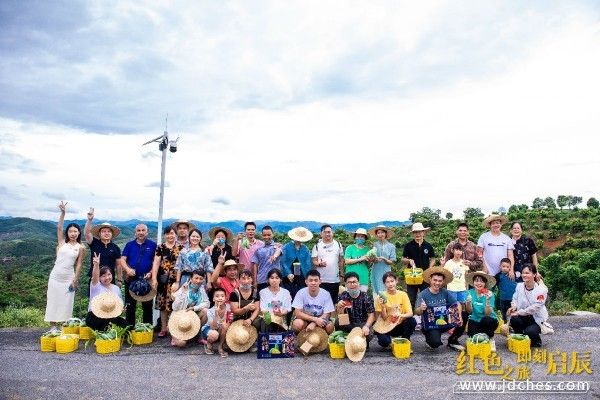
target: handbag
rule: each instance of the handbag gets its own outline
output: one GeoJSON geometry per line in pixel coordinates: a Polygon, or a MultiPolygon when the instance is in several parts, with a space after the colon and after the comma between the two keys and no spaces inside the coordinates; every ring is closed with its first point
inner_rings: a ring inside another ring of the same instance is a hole
{"type": "Polygon", "coordinates": [[[554,328],[546,321],[543,322],[539,324],[539,325],[541,329],[541,334],[546,335],[555,333],[554,332],[554,328]]]}

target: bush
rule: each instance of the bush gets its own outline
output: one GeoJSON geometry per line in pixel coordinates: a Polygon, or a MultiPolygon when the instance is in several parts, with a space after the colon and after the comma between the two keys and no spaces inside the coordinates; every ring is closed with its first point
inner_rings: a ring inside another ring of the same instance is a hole
{"type": "Polygon", "coordinates": [[[0,311],[0,328],[11,327],[46,327],[48,324],[44,322],[44,313],[39,309],[31,307],[26,307],[22,308],[12,305],[0,311]]]}
{"type": "Polygon", "coordinates": [[[587,293],[582,296],[582,308],[592,311],[598,312],[598,306],[600,306],[600,292],[590,292],[592,293],[587,293]]]}
{"type": "Polygon", "coordinates": [[[553,301],[549,303],[548,311],[550,315],[565,315],[569,312],[574,310],[575,308],[572,303],[567,300],[558,300],[558,299],[553,301]]]}

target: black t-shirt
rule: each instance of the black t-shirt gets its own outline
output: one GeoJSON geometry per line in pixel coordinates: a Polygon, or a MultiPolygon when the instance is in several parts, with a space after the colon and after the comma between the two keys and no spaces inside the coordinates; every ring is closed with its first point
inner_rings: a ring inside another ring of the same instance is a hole
{"type": "Polygon", "coordinates": [[[90,255],[90,267],[88,272],[88,276],[92,276],[93,261],[94,253],[100,253],[100,268],[106,266],[110,268],[113,276],[113,280],[116,278],[115,273],[115,264],[117,260],[121,258],[121,252],[119,247],[112,241],[105,245],[103,242],[96,238],[93,238],[92,242],[89,246],[91,254],[90,255]]]}
{"type": "Polygon", "coordinates": [[[405,244],[402,257],[414,260],[416,266],[425,270],[429,267],[430,261],[431,258],[435,258],[435,253],[433,247],[429,243],[424,240],[420,247],[415,240],[411,240],[411,241],[405,244]]]}
{"type": "MultiPolygon", "coordinates": [[[[235,260],[235,258],[232,253],[233,253],[232,248],[227,242],[224,246],[223,250],[221,250],[218,246],[214,246],[211,256],[211,260],[215,269],[218,263],[218,259],[221,254],[221,251],[226,252],[225,261],[231,260],[235,260]]],[[[226,271],[222,271],[223,273],[226,271]]]]}
{"type": "MultiPolygon", "coordinates": [[[[234,290],[230,295],[230,303],[239,303],[240,308],[244,307],[254,301],[258,308],[259,304],[259,298],[258,293],[253,287],[250,295],[247,300],[242,297],[244,296],[238,296],[238,290],[234,290]]],[[[247,311],[245,314],[241,315],[234,316],[234,320],[241,319],[247,319],[251,317],[253,311],[247,311]]]]}

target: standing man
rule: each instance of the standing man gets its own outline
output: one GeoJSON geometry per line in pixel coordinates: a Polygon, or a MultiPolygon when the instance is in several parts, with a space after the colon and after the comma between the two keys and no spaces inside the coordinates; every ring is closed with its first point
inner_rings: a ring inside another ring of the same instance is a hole
{"type": "MultiPolygon", "coordinates": [[[[127,276],[125,292],[126,318],[128,325],[134,326],[136,321],[136,308],[137,302],[130,294],[129,287],[135,280],[141,278],[147,281],[151,278],[151,274],[152,266],[157,245],[154,241],[147,239],[148,233],[148,227],[144,224],[138,224],[135,229],[135,240],[129,242],[125,245],[121,259],[121,267],[127,276]]],[[[143,318],[143,322],[152,324],[153,313],[152,309],[153,299],[142,302],[143,318]]]]}
{"type": "MultiPolygon", "coordinates": [[[[404,245],[402,261],[406,266],[408,268],[420,268],[424,271],[429,268],[434,266],[435,262],[435,253],[431,244],[424,240],[425,236],[425,232],[430,230],[430,227],[425,228],[422,223],[418,222],[412,225],[411,231],[414,239],[404,245]]],[[[418,292],[422,291],[428,287],[428,285],[425,281],[420,285],[407,285],[407,293],[410,299],[411,305],[415,305],[418,292]]],[[[418,317],[416,322],[420,323],[418,317]]]]}
{"type": "Polygon", "coordinates": [[[338,303],[339,286],[340,278],[344,278],[344,253],[342,245],[338,241],[333,239],[333,230],[331,225],[326,224],[321,227],[321,239],[315,245],[312,250],[312,262],[316,269],[320,274],[321,282],[320,287],[326,290],[330,294],[334,304],[338,303]]]}
{"type": "Polygon", "coordinates": [[[94,208],[91,208],[87,214],[87,220],[84,229],[84,236],[90,248],[90,268],[88,272],[88,276],[91,280],[93,262],[94,254],[100,254],[100,267],[106,266],[110,268],[114,281],[120,288],[123,280],[120,264],[121,253],[120,249],[112,240],[120,234],[120,229],[107,222],[97,225],[92,226],[92,222],[94,218],[94,208]]]}
{"type": "Polygon", "coordinates": [[[189,249],[189,232],[193,229],[195,229],[195,225],[190,222],[186,220],[179,219],[171,225],[177,234],[176,245],[182,248],[189,249]]]}
{"type": "Polygon", "coordinates": [[[251,260],[251,269],[254,275],[254,284],[258,292],[268,286],[268,273],[271,269],[275,268],[281,271],[280,261],[279,258],[281,254],[281,246],[273,241],[273,230],[271,226],[265,225],[262,229],[262,237],[264,241],[264,245],[256,249],[251,260]]]}
{"type": "Polygon", "coordinates": [[[480,237],[477,244],[477,250],[479,254],[483,259],[483,271],[495,277],[497,282],[499,277],[497,276],[501,271],[500,263],[503,258],[508,258],[511,262],[510,269],[508,275],[511,280],[515,280],[514,264],[515,265],[513,252],[514,246],[512,239],[501,231],[502,225],[507,222],[507,217],[500,215],[492,214],[483,221],[484,227],[490,228],[490,231],[483,233],[480,237]]]}
{"type": "Polygon", "coordinates": [[[456,234],[457,238],[449,243],[446,247],[443,257],[440,260],[440,265],[444,266],[445,262],[453,258],[453,248],[456,243],[460,244],[463,249],[462,255],[463,263],[472,271],[476,271],[481,269],[483,265],[480,258],[477,254],[477,247],[475,243],[469,240],[469,228],[467,223],[462,222],[458,224],[456,234]]]}
{"type": "Polygon", "coordinates": [[[244,226],[245,233],[239,233],[234,242],[232,251],[234,257],[238,257],[240,263],[244,265],[246,269],[252,270],[252,258],[257,249],[265,245],[265,243],[261,240],[255,238],[256,230],[256,224],[253,222],[246,222],[244,226]]]}

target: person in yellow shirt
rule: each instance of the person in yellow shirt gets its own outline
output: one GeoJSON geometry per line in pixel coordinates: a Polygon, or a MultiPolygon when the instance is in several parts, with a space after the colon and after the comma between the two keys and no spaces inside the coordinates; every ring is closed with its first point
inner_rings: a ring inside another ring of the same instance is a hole
{"type": "Polygon", "coordinates": [[[387,291],[378,293],[375,298],[375,309],[377,321],[373,327],[377,335],[379,345],[384,349],[390,346],[392,337],[400,337],[409,339],[414,332],[416,325],[416,321],[413,317],[412,307],[407,293],[397,289],[398,277],[392,272],[387,272],[381,277],[387,291]]]}
{"type": "Polygon", "coordinates": [[[455,243],[452,247],[453,258],[448,260],[444,265],[444,268],[452,273],[453,279],[447,286],[447,290],[455,295],[457,299],[457,301],[463,304],[466,302],[467,291],[466,282],[466,274],[470,271],[469,267],[465,265],[462,258],[463,250],[463,246],[459,243],[455,243]]]}

